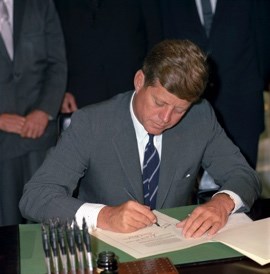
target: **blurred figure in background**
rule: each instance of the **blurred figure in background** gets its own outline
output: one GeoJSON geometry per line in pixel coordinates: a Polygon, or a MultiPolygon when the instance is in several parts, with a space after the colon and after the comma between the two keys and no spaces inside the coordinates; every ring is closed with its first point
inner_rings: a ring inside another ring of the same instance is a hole
{"type": "Polygon", "coordinates": [[[156,0],[113,0],[54,0],[58,10],[64,33],[67,52],[68,70],[68,79],[67,92],[62,107],[62,112],[66,113],[75,111],[78,108],[107,99],[122,91],[128,90],[133,88],[133,77],[136,71],[141,67],[143,59],[150,48],[157,42],[161,41],[161,23],[159,13],[158,4],[156,0]]]}
{"type": "Polygon", "coordinates": [[[207,53],[210,67],[210,79],[204,96],[209,100],[216,112],[219,121],[229,136],[240,149],[252,167],[256,167],[259,137],[264,129],[264,115],[263,92],[264,88],[268,83],[270,74],[269,37],[270,23],[269,19],[270,1],[258,0],[160,0],[165,38],[189,39],[200,46],[207,53]]]}
{"type": "Polygon", "coordinates": [[[66,65],[64,43],[59,20],[53,2],[49,0],[0,0],[0,111],[0,225],[9,225],[18,224],[23,222],[18,206],[24,185],[44,160],[47,149],[56,143],[56,117],[59,111],[66,84],[66,65]]]}

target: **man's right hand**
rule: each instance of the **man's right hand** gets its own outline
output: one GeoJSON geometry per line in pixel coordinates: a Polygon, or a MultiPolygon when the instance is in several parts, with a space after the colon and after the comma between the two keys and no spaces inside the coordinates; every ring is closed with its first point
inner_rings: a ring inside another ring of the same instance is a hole
{"type": "Polygon", "coordinates": [[[135,231],[145,227],[150,226],[157,222],[156,216],[153,213],[148,206],[143,205],[135,201],[129,201],[121,205],[113,207],[107,206],[103,207],[99,213],[97,221],[97,227],[101,228],[101,229],[124,233],[134,232],[135,231]]]}
{"type": "Polygon", "coordinates": [[[10,133],[21,134],[22,129],[25,123],[25,118],[22,116],[15,114],[11,114],[5,113],[0,115],[0,130],[10,133]]]}

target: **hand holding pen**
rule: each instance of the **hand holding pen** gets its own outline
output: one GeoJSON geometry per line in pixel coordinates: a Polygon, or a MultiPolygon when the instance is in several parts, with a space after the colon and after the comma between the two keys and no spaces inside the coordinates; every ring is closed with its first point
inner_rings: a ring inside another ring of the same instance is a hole
{"type": "Polygon", "coordinates": [[[99,228],[116,232],[127,233],[134,232],[138,230],[154,224],[157,222],[157,218],[153,212],[151,211],[149,207],[141,204],[133,200],[130,200],[118,206],[106,206],[101,209],[98,216],[97,225],[99,228]]]}
{"type": "MultiPolygon", "coordinates": [[[[133,196],[135,195],[132,195],[126,188],[125,191],[131,199],[137,202],[139,201],[133,196]]],[[[159,228],[160,226],[158,222],[157,220],[154,224],[158,226],[159,228]]]]}

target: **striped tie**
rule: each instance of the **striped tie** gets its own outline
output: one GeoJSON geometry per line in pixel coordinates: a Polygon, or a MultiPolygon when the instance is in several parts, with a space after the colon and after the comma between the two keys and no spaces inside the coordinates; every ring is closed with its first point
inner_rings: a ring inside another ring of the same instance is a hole
{"type": "Polygon", "coordinates": [[[155,209],[156,205],[156,200],[158,188],[159,173],[160,161],[159,157],[158,152],[153,143],[153,139],[154,135],[150,134],[149,135],[149,140],[145,148],[143,167],[143,172],[142,176],[143,182],[144,200],[144,204],[150,206],[151,209],[155,209]]]}
{"type": "Polygon", "coordinates": [[[13,37],[11,24],[10,19],[6,5],[7,4],[3,1],[5,0],[0,0],[0,33],[2,37],[6,47],[8,53],[11,59],[13,59],[13,37]]]}

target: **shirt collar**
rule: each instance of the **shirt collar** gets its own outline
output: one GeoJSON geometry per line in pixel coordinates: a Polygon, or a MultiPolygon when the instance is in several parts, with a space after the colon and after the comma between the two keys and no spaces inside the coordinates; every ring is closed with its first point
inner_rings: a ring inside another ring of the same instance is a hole
{"type": "Polygon", "coordinates": [[[142,124],[140,123],[135,115],[133,108],[133,101],[135,93],[135,90],[131,98],[130,105],[130,110],[131,116],[133,123],[137,139],[138,142],[140,142],[146,137],[148,133],[144,128],[142,124]]]}
{"type": "Polygon", "coordinates": [[[13,26],[13,4],[14,6],[13,0],[4,0],[4,1],[6,4],[8,10],[10,22],[11,26],[13,26]]]}

